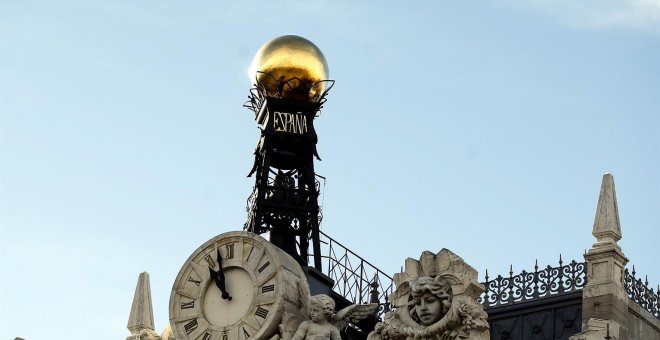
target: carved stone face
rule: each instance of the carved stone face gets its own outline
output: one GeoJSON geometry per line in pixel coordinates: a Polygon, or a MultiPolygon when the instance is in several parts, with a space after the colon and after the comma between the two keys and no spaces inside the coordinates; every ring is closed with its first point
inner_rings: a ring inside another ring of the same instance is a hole
{"type": "Polygon", "coordinates": [[[443,304],[440,298],[430,293],[426,293],[418,299],[415,304],[415,312],[419,318],[421,324],[427,326],[431,325],[440,320],[444,313],[442,313],[443,309],[443,304]]]}
{"type": "Polygon", "coordinates": [[[452,296],[451,285],[447,282],[441,279],[436,279],[429,277],[421,277],[411,282],[412,293],[411,291],[409,308],[411,315],[415,321],[422,325],[427,326],[432,325],[445,316],[451,307],[452,296]]]}
{"type": "Polygon", "coordinates": [[[310,315],[312,321],[316,323],[320,323],[321,322],[326,321],[326,318],[324,309],[319,305],[312,305],[310,315]]]}

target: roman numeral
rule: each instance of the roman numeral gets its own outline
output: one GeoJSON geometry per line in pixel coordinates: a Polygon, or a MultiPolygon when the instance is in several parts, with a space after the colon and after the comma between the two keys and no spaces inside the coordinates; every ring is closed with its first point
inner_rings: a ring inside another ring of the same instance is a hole
{"type": "Polygon", "coordinates": [[[198,281],[192,278],[192,277],[191,275],[188,279],[188,282],[192,282],[194,283],[199,287],[201,283],[201,281],[202,280],[198,281]]]}
{"type": "Polygon", "coordinates": [[[244,327],[242,328],[245,339],[247,339],[251,336],[250,335],[244,327]]]}
{"type": "Polygon", "coordinates": [[[263,286],[261,290],[262,292],[263,293],[270,292],[274,291],[274,284],[269,284],[271,285],[263,286]]]}
{"type": "Polygon", "coordinates": [[[228,244],[230,245],[226,245],[226,259],[230,259],[234,258],[234,244],[228,244]]]}
{"type": "Polygon", "coordinates": [[[187,335],[191,334],[198,326],[198,324],[197,319],[193,319],[188,323],[184,325],[184,329],[187,335]]]}
{"type": "Polygon", "coordinates": [[[204,336],[203,334],[202,340],[209,340],[211,338],[211,334],[207,332],[205,332],[204,336]]]}
{"type": "Polygon", "coordinates": [[[255,314],[255,315],[260,317],[264,319],[265,319],[268,313],[268,310],[263,308],[259,306],[256,311],[255,314]]]}
{"type": "Polygon", "coordinates": [[[212,255],[208,254],[204,257],[204,260],[208,263],[209,267],[214,268],[215,266],[215,262],[211,256],[212,255]]]}
{"type": "Polygon", "coordinates": [[[265,269],[266,268],[270,265],[270,262],[266,262],[265,264],[261,266],[258,270],[259,273],[263,272],[265,269]]]}
{"type": "Polygon", "coordinates": [[[254,249],[254,247],[251,247],[247,257],[246,256],[245,262],[247,262],[249,260],[252,253],[254,249]]]}
{"type": "Polygon", "coordinates": [[[193,300],[189,302],[182,302],[181,305],[181,309],[187,309],[194,308],[195,301],[193,300]]]}

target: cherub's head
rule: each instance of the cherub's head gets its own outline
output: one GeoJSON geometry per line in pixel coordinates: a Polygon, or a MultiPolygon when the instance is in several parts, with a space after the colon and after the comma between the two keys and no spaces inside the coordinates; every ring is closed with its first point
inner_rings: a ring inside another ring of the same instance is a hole
{"type": "Polygon", "coordinates": [[[448,312],[451,305],[452,294],[451,285],[442,278],[421,277],[411,282],[411,299],[408,306],[410,314],[417,323],[427,326],[431,325],[438,321],[448,312]]]}
{"type": "Polygon", "coordinates": [[[335,302],[330,296],[323,294],[311,296],[311,311],[310,316],[313,322],[327,321],[331,319],[334,313],[335,307],[335,302]]]}

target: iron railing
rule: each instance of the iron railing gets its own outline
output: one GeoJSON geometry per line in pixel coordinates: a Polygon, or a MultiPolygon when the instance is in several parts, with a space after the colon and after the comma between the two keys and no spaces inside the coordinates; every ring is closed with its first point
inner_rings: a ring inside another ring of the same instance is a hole
{"type": "Polygon", "coordinates": [[[565,266],[560,255],[558,267],[553,267],[549,265],[545,268],[539,268],[538,261],[535,264],[533,272],[528,272],[524,270],[519,274],[513,276],[513,270],[511,265],[508,277],[498,276],[491,281],[486,270],[485,280],[482,284],[485,286],[485,290],[477,300],[486,308],[496,307],[524,302],[548,297],[561,295],[581,290],[585,286],[587,279],[585,268],[585,263],[572,261],[565,266]]]}
{"type": "MultiPolygon", "coordinates": [[[[320,232],[321,253],[323,273],[329,276],[334,282],[333,291],[339,294],[353,303],[372,303],[377,302],[381,304],[379,314],[381,314],[387,309],[388,303],[388,297],[393,291],[393,278],[383,272],[367,261],[324,233],[320,232]]],[[[310,259],[314,256],[310,253],[310,259]]]]}
{"type": "Polygon", "coordinates": [[[632,300],[642,308],[646,310],[660,320],[660,284],[656,291],[649,287],[648,282],[648,278],[646,277],[644,282],[642,282],[641,278],[636,278],[635,266],[630,273],[626,267],[624,274],[625,274],[624,285],[626,291],[631,300],[632,300]]]}
{"type": "MultiPolygon", "coordinates": [[[[565,265],[560,255],[559,266],[553,267],[549,265],[541,269],[536,261],[533,271],[523,271],[515,276],[511,265],[508,277],[498,276],[491,280],[486,269],[484,286],[485,290],[477,300],[487,309],[514,304],[581,291],[587,283],[586,267],[584,262],[572,261],[565,265]]],[[[320,231],[323,272],[335,282],[332,290],[354,303],[366,303],[377,302],[381,304],[379,315],[390,308],[388,297],[394,290],[393,279],[367,261],[324,233],[320,231]]],[[[647,277],[644,281],[636,277],[635,266],[631,272],[625,268],[625,289],[629,297],[641,307],[660,320],[660,286],[655,290],[649,287],[647,277]]]]}

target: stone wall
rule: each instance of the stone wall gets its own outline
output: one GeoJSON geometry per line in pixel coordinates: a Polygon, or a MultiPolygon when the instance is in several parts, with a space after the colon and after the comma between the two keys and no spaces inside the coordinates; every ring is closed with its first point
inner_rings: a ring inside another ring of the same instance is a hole
{"type": "Polygon", "coordinates": [[[660,320],[634,302],[633,300],[629,299],[628,303],[627,324],[629,340],[660,340],[660,320]]]}

